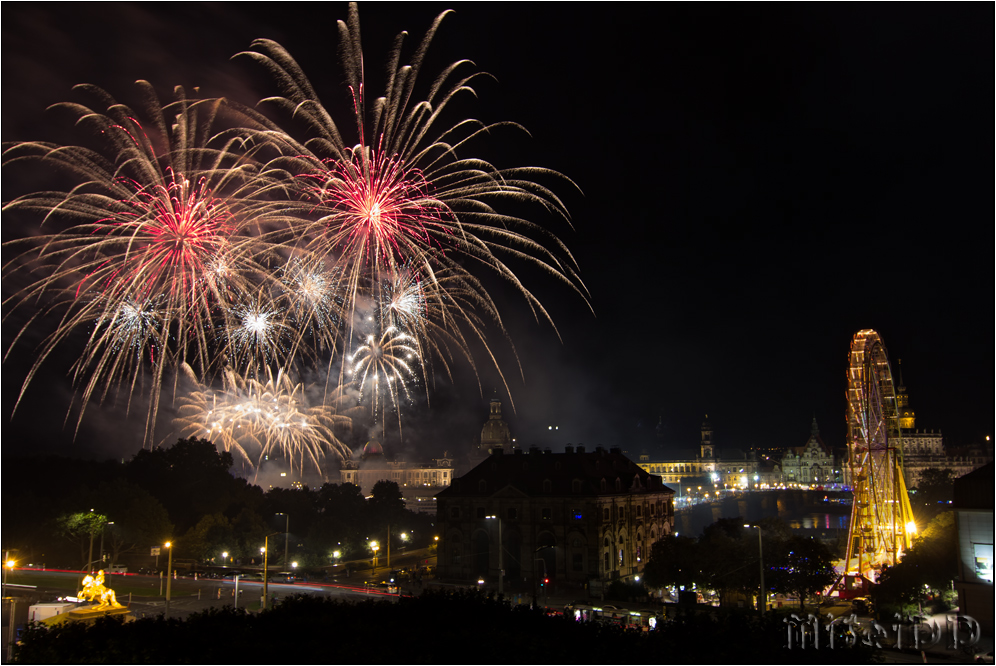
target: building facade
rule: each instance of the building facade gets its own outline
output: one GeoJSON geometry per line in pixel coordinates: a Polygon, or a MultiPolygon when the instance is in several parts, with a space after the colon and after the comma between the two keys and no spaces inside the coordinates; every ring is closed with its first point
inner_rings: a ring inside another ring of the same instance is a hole
{"type": "Polygon", "coordinates": [[[817,485],[824,486],[843,483],[842,461],[838,460],[831,449],[825,444],[820,436],[817,422],[814,416],[811,427],[811,433],[807,441],[803,446],[790,448],[781,459],[782,482],[786,485],[817,485]]]}
{"type": "Polygon", "coordinates": [[[343,462],[340,471],[340,482],[353,484],[359,486],[363,495],[369,495],[376,483],[381,480],[394,481],[398,486],[405,500],[406,508],[415,511],[431,513],[435,511],[435,494],[441,489],[450,485],[454,476],[453,459],[445,456],[426,463],[390,460],[385,456],[382,446],[375,440],[366,444],[358,458],[343,462]]]}
{"type": "MultiPolygon", "coordinates": [[[[673,450],[669,455],[653,457],[643,453],[639,457],[639,466],[649,473],[661,476],[665,484],[678,488],[680,495],[694,494],[699,495],[721,489],[754,489],[762,486],[762,467],[757,456],[740,451],[724,450],[721,455],[713,442],[713,430],[707,415],[700,429],[700,440],[698,449],[673,450]]],[[[765,469],[765,479],[770,480],[771,467],[765,469]]]]}
{"type": "Polygon", "coordinates": [[[549,578],[552,586],[579,589],[592,583],[631,577],[642,571],[653,543],[674,529],[673,491],[658,476],[647,473],[616,449],[587,451],[582,447],[565,446],[565,452],[495,448],[489,457],[436,495],[439,530],[438,577],[454,581],[496,580],[502,570],[505,590],[528,589],[539,578],[549,578]]]}

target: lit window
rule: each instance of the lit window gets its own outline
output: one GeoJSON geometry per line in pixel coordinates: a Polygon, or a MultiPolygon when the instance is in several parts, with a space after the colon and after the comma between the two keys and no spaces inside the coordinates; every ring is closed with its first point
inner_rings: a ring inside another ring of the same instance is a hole
{"type": "Polygon", "coordinates": [[[975,572],[977,577],[990,583],[993,583],[993,544],[974,544],[975,556],[975,572]]]}

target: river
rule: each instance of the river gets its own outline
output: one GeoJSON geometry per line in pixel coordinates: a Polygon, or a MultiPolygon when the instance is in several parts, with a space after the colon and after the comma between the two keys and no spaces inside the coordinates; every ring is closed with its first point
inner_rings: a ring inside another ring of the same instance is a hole
{"type": "Polygon", "coordinates": [[[850,493],[827,491],[785,489],[764,491],[742,492],[716,500],[704,502],[676,509],[675,518],[675,532],[689,536],[699,536],[704,528],[719,519],[741,517],[745,523],[753,523],[765,518],[776,517],[785,522],[791,529],[823,539],[846,537],[851,509],[850,493]]]}

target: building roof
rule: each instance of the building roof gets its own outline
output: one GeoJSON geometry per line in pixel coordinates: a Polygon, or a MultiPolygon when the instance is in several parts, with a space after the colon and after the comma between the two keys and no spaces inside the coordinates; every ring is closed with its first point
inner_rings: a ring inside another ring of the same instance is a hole
{"type": "Polygon", "coordinates": [[[994,507],[994,486],[996,482],[994,478],[994,463],[990,463],[954,480],[954,488],[953,501],[956,509],[987,509],[992,511],[994,507]]]}
{"type": "Polygon", "coordinates": [[[675,493],[664,485],[660,476],[648,474],[616,448],[608,450],[598,446],[593,452],[586,452],[583,447],[565,447],[565,453],[554,453],[533,448],[527,452],[517,449],[510,453],[498,450],[463,476],[453,480],[451,486],[437,494],[437,498],[465,497],[470,496],[489,497],[502,490],[510,488],[525,496],[550,496],[577,495],[596,496],[656,492],[675,493]],[[573,480],[581,481],[580,493],[574,490],[573,480]],[[544,483],[550,481],[550,490],[544,492],[544,483]],[[620,490],[616,490],[616,478],[620,481],[620,490]],[[602,490],[602,479],[606,481],[606,490],[602,490]]]}
{"type": "Polygon", "coordinates": [[[791,447],[788,452],[800,456],[802,456],[811,444],[815,444],[816,448],[823,454],[830,457],[832,453],[827,445],[825,444],[820,435],[816,418],[814,415],[811,426],[811,434],[807,441],[803,446],[797,447],[791,447]]]}

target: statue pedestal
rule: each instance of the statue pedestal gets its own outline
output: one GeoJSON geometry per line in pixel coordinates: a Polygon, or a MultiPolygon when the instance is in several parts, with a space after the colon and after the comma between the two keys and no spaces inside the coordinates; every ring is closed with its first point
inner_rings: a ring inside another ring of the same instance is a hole
{"type": "Polygon", "coordinates": [[[130,611],[127,607],[116,607],[100,608],[98,604],[80,608],[43,620],[45,624],[54,624],[64,622],[73,621],[92,622],[99,618],[107,616],[120,616],[126,621],[132,619],[130,611]]]}

